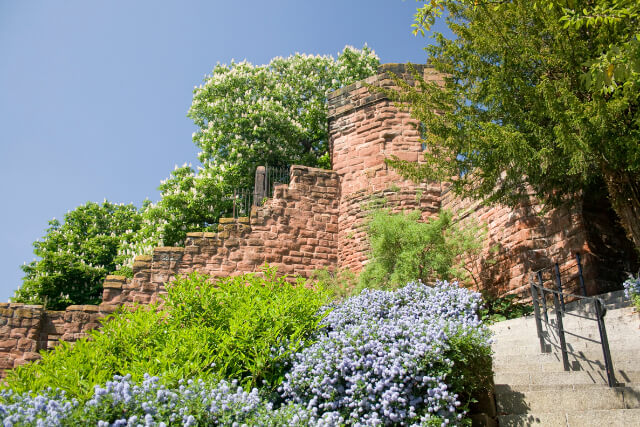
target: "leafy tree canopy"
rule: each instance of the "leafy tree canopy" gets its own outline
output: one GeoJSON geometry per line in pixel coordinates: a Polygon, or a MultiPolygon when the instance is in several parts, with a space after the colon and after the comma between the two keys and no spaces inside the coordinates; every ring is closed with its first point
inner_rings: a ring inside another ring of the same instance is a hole
{"type": "Polygon", "coordinates": [[[329,168],[326,97],[328,92],[372,75],[378,70],[379,58],[366,45],[361,51],[348,46],[339,54],[337,60],[330,56],[320,56],[297,54],[285,58],[276,57],[267,65],[255,66],[246,61],[216,66],[201,86],[195,88],[192,106],[188,114],[200,129],[192,135],[194,142],[201,150],[199,158],[203,165],[217,167],[216,172],[222,175],[224,181],[231,181],[234,185],[249,184],[246,180],[258,165],[284,166],[292,163],[329,168]]]}
{"type": "Polygon", "coordinates": [[[146,237],[146,242],[161,240],[167,245],[173,245],[183,240],[187,231],[209,230],[221,216],[229,214],[232,204],[230,197],[234,189],[244,188],[250,190],[253,186],[255,168],[260,165],[283,166],[294,164],[329,168],[326,96],[328,92],[375,74],[380,60],[366,45],[361,51],[347,46],[337,57],[297,54],[284,58],[275,58],[267,65],[255,66],[246,61],[224,65],[217,65],[201,86],[195,88],[192,106],[188,114],[199,128],[193,135],[193,140],[200,149],[199,159],[202,164],[197,170],[186,164],[173,171],[171,177],[161,183],[162,200],[144,210],[148,222],[159,226],[153,237],[146,237]]]}
{"type": "Polygon", "coordinates": [[[446,13],[448,26],[456,36],[452,41],[435,32],[436,44],[426,48],[432,65],[447,76],[444,86],[423,83],[416,88],[405,85],[399,94],[423,124],[428,161],[424,167],[395,159],[389,162],[405,175],[418,179],[454,179],[454,189],[460,194],[511,204],[521,201],[532,190],[542,200],[552,205],[561,204],[581,192],[605,184],[612,205],[636,247],[640,247],[640,59],[638,54],[640,4],[632,0],[552,0],[470,1],[431,0],[420,7],[416,16],[415,31],[429,30],[435,19],[446,13]]]}
{"type": "Polygon", "coordinates": [[[155,246],[180,244],[188,231],[214,230],[219,217],[230,214],[232,189],[252,187],[255,167],[259,165],[283,166],[293,164],[328,167],[328,146],[326,97],[328,92],[372,75],[377,71],[379,59],[366,45],[361,51],[347,46],[337,57],[296,54],[286,58],[275,58],[267,65],[255,66],[245,61],[228,65],[217,65],[201,86],[194,89],[193,104],[188,114],[200,128],[192,137],[201,150],[199,156],[202,166],[196,169],[186,164],[175,169],[169,178],[160,184],[161,200],[156,203],[145,201],[140,211],[131,205],[115,205],[105,201],[103,205],[87,203],[66,214],[63,224],[53,219],[43,240],[34,243],[34,252],[40,259],[23,266],[25,273],[22,286],[16,293],[13,301],[46,304],[50,308],[63,308],[68,305],[100,302],[103,278],[117,269],[122,273],[129,273],[136,254],[150,253],[155,246]]]}
{"type": "Polygon", "coordinates": [[[34,254],[40,258],[22,266],[25,275],[22,286],[15,292],[14,301],[35,304],[43,304],[50,309],[60,309],[73,304],[91,304],[100,303],[103,280],[108,273],[114,271],[126,256],[118,253],[122,242],[131,239],[140,228],[142,219],[137,209],[132,205],[113,204],[105,200],[102,204],[89,202],[65,214],[63,223],[55,218],[49,222],[49,226],[43,239],[34,242],[34,254]]]}

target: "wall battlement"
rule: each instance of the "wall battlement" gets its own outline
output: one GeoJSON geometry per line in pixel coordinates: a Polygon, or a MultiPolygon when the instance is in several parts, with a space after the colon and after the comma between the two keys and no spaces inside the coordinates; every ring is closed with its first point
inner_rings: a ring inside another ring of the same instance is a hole
{"type": "MultiPolygon", "coordinates": [[[[396,84],[389,71],[411,83],[414,77],[405,64],[388,64],[381,67],[379,74],[328,94],[328,123],[332,171],[295,165],[290,168],[290,183],[276,186],[273,197],[262,206],[253,207],[250,218],[221,219],[217,232],[188,232],[184,247],[156,247],[150,255],[137,256],[133,266],[133,278],[112,275],[105,278],[102,304],[95,306],[72,306],[63,311],[47,311],[42,306],[11,303],[0,304],[0,371],[40,358],[38,351],[52,348],[60,341],[75,341],[99,325],[102,318],[123,305],[160,302],[166,293],[165,285],[176,277],[196,271],[216,277],[259,271],[265,263],[277,267],[280,273],[307,277],[318,268],[362,270],[370,256],[365,227],[367,215],[375,202],[384,199],[391,211],[420,210],[424,221],[447,209],[456,214],[459,221],[473,220],[487,225],[487,236],[481,256],[468,262],[478,287],[498,296],[515,293],[526,295],[529,273],[559,262],[564,281],[575,277],[575,252],[583,254],[584,275],[589,294],[598,294],[619,285],[617,275],[625,266],[625,249],[629,245],[606,204],[586,197],[570,208],[555,209],[541,215],[542,207],[533,200],[514,209],[502,206],[485,206],[478,202],[457,198],[446,183],[434,182],[417,184],[403,179],[385,164],[385,158],[394,155],[406,160],[423,161],[418,122],[381,92],[368,89],[371,85],[390,89],[396,84]]],[[[442,76],[429,67],[416,65],[414,69],[428,80],[442,83],[442,76]]],[[[567,290],[576,291],[577,282],[573,280],[567,290]]]]}

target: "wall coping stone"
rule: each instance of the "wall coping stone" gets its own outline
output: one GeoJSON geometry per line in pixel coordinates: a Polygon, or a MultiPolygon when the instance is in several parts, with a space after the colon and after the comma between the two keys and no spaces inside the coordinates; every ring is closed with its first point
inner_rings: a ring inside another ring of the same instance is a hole
{"type": "Polygon", "coordinates": [[[154,253],[161,252],[184,252],[186,248],[182,247],[157,247],[155,248],[154,249],[154,253]]]}

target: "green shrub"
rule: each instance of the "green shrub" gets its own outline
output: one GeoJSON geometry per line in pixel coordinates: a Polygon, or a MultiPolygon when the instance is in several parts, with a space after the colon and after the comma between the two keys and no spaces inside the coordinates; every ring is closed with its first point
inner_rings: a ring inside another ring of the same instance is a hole
{"type": "Polygon", "coordinates": [[[116,375],[130,375],[134,381],[142,381],[144,374],[160,376],[169,385],[175,385],[180,379],[224,377],[238,379],[240,384],[248,388],[258,385],[264,385],[272,388],[281,383],[289,354],[305,345],[317,328],[321,318],[319,309],[329,300],[326,292],[291,284],[281,277],[276,277],[275,269],[266,268],[263,278],[255,273],[212,281],[206,276],[194,273],[188,277],[178,279],[167,286],[168,293],[163,310],[154,305],[128,310],[122,309],[105,320],[103,329],[90,332],[89,337],[73,344],[63,343],[50,352],[43,352],[43,360],[16,368],[9,373],[6,386],[19,393],[29,391],[39,392],[50,387],[64,389],[70,396],[85,399],[90,396],[94,385],[106,383],[116,375]]]}
{"type": "Polygon", "coordinates": [[[106,320],[102,329],[91,331],[88,338],[82,339],[74,343],[63,342],[52,351],[44,352],[40,361],[19,367],[11,371],[7,379],[8,387],[17,392],[36,391],[45,390],[49,387],[62,389],[71,395],[82,399],[87,398],[92,393],[94,385],[103,384],[115,375],[131,374],[135,381],[141,381],[145,373],[156,375],[162,374],[164,380],[171,384],[182,378],[194,377],[206,371],[211,363],[213,349],[209,348],[206,336],[194,328],[177,328],[167,321],[165,312],[160,310],[154,305],[143,307],[138,307],[134,311],[122,310],[116,313],[106,320]]]}
{"type": "Polygon", "coordinates": [[[530,305],[517,303],[518,295],[509,295],[502,297],[496,297],[482,291],[484,306],[479,310],[479,314],[482,320],[492,323],[520,317],[533,313],[533,307],[530,305]]]}
{"type": "Polygon", "coordinates": [[[307,283],[311,284],[318,285],[327,291],[331,296],[333,300],[340,301],[356,293],[358,285],[358,277],[354,272],[347,268],[330,271],[326,268],[322,268],[313,271],[308,279],[307,283]]]}
{"type": "Polygon", "coordinates": [[[469,275],[464,268],[464,255],[480,250],[481,242],[477,235],[482,231],[476,225],[463,228],[454,223],[450,212],[444,211],[436,218],[426,222],[420,222],[420,211],[392,214],[388,209],[375,210],[368,225],[368,233],[371,246],[371,259],[359,279],[359,287],[391,289],[414,280],[420,280],[424,283],[432,283],[438,278],[448,280],[453,279],[464,280],[469,275]]]}
{"type": "Polygon", "coordinates": [[[265,268],[263,277],[253,274],[224,278],[212,283],[207,276],[194,273],[187,278],[176,280],[167,287],[168,293],[166,304],[172,323],[182,328],[196,328],[205,333],[214,352],[215,371],[222,377],[238,379],[245,387],[261,386],[276,387],[284,376],[284,363],[292,353],[304,346],[317,329],[322,318],[319,314],[321,307],[328,302],[328,293],[318,287],[314,288],[304,287],[304,279],[299,279],[296,284],[290,284],[284,276],[277,277],[275,268],[265,268]]]}

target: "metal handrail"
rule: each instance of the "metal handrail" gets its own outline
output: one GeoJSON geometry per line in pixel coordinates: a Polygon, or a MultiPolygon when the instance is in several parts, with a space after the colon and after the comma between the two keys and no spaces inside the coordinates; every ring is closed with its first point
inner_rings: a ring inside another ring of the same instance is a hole
{"type": "MultiPolygon", "coordinates": [[[[606,309],[604,301],[598,297],[590,297],[563,292],[559,275],[558,263],[555,267],[558,286],[558,290],[550,289],[544,287],[541,270],[533,273],[530,279],[530,284],[538,337],[540,342],[541,353],[546,353],[550,352],[546,345],[542,327],[543,322],[549,327],[557,329],[565,372],[570,370],[568,354],[573,352],[568,351],[565,336],[567,334],[593,342],[601,344],[606,367],[608,384],[611,388],[617,385],[607,337],[605,322],[606,309]],[[572,297],[587,301],[593,304],[596,315],[596,319],[584,316],[579,317],[598,322],[600,341],[593,340],[564,330],[562,318],[564,314],[572,314],[565,311],[564,297],[572,297]],[[556,314],[556,325],[549,321],[547,313],[546,294],[553,294],[554,307],[556,314]],[[542,317],[540,304],[544,309],[544,321],[542,317]],[[534,275],[538,278],[539,284],[535,283],[534,275]]],[[[584,293],[584,282],[580,273],[581,285],[584,293]]],[[[577,255],[579,269],[581,274],[581,268],[579,255],[577,255]]]]}

